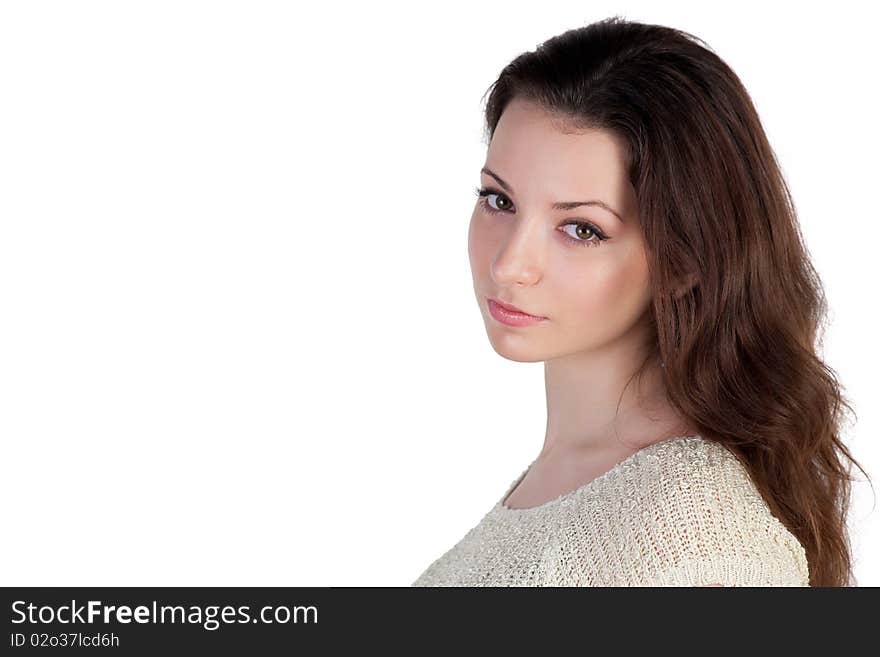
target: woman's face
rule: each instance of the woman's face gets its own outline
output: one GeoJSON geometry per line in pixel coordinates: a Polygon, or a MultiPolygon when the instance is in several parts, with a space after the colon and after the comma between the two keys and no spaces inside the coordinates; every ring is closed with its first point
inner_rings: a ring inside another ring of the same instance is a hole
{"type": "Polygon", "coordinates": [[[607,131],[590,131],[567,135],[539,105],[517,98],[505,108],[488,149],[485,167],[481,174],[481,189],[490,193],[479,198],[469,226],[468,249],[475,293],[494,349],[502,356],[515,361],[533,362],[602,349],[605,345],[629,341],[641,349],[643,322],[650,303],[647,261],[638,221],[637,198],[625,170],[624,144],[607,131]],[[510,326],[494,318],[487,298],[493,298],[545,319],[529,326],[510,326]],[[556,202],[598,201],[608,206],[586,205],[565,209],[553,208],[556,202]]]}

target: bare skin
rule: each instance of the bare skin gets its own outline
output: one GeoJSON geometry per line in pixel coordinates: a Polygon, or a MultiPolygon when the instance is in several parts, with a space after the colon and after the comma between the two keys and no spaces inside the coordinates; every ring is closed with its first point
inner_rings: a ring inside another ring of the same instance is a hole
{"type": "Polygon", "coordinates": [[[647,322],[651,300],[645,246],[639,229],[636,193],[626,176],[624,145],[612,134],[596,130],[575,132],[531,102],[515,98],[504,111],[488,149],[484,168],[480,186],[493,192],[478,201],[469,223],[468,246],[474,290],[491,344],[499,355],[518,362],[544,362],[547,420],[543,446],[531,470],[504,503],[511,508],[535,507],[583,485],[635,452],[660,440],[699,433],[674,412],[667,401],[661,368],[653,366],[641,381],[627,383],[649,352],[651,337],[647,322]],[[547,319],[530,327],[509,327],[490,315],[487,297],[495,298],[547,319]],[[601,200],[615,212],[594,205],[562,210],[551,207],[555,201],[601,200]],[[600,242],[598,232],[610,239],[600,242]]]}

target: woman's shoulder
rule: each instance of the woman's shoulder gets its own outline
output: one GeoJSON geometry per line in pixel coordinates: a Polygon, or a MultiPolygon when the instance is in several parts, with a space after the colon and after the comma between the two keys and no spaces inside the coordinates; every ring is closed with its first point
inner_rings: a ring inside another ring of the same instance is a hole
{"type": "Polygon", "coordinates": [[[774,515],[753,483],[747,470],[732,452],[719,443],[699,436],[684,438],[656,443],[638,452],[619,469],[594,504],[578,510],[591,516],[590,522],[606,520],[603,529],[615,552],[632,560],[608,576],[629,585],[693,585],[715,583],[744,586],[783,585],[808,586],[807,559],[802,545],[774,515]]]}

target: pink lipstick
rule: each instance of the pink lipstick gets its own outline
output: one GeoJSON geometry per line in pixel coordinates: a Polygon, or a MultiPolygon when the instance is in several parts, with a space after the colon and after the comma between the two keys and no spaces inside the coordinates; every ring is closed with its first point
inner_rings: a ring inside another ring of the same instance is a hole
{"type": "Polygon", "coordinates": [[[509,304],[505,304],[492,298],[488,298],[488,305],[491,315],[498,321],[508,326],[520,327],[533,325],[546,320],[548,318],[529,314],[509,304]]]}

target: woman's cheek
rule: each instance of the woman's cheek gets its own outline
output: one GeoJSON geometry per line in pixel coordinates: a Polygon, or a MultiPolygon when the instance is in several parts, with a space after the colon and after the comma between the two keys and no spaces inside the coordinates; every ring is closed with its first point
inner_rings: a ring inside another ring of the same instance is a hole
{"type": "Polygon", "coordinates": [[[599,340],[612,339],[629,328],[641,315],[649,298],[646,294],[646,281],[643,273],[638,266],[621,267],[610,263],[606,267],[598,265],[578,274],[563,275],[558,278],[560,294],[552,306],[560,308],[572,323],[599,340]]]}
{"type": "Polygon", "coordinates": [[[489,271],[496,247],[495,241],[497,238],[487,226],[475,215],[471,221],[468,234],[468,250],[471,268],[475,276],[485,279],[489,271]]]}

